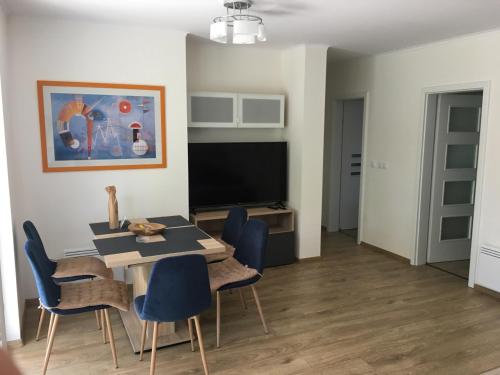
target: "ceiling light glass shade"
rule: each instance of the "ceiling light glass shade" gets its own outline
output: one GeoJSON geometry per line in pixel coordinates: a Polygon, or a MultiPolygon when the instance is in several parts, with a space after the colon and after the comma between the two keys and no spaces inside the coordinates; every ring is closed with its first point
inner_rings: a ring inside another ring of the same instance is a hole
{"type": "Polygon", "coordinates": [[[256,39],[255,35],[233,34],[233,44],[255,44],[256,40],[256,39]]]}
{"type": "Polygon", "coordinates": [[[266,31],[261,17],[249,13],[248,10],[252,6],[253,0],[221,0],[226,10],[225,15],[219,16],[214,18],[210,27],[210,39],[213,41],[226,44],[231,42],[235,44],[254,44],[258,41],[263,42],[267,40],[266,31]]]}
{"type": "Polygon", "coordinates": [[[227,22],[223,21],[221,22],[215,22],[211,24],[210,29],[210,39],[213,41],[220,43],[227,43],[227,39],[228,31],[227,22]]]}
{"type": "Polygon", "coordinates": [[[257,39],[261,42],[263,42],[267,41],[267,37],[264,24],[259,24],[258,27],[257,39]]]}
{"type": "Polygon", "coordinates": [[[235,20],[233,24],[234,29],[233,30],[233,34],[236,35],[241,35],[256,36],[258,33],[258,23],[254,21],[246,20],[235,20]]]}

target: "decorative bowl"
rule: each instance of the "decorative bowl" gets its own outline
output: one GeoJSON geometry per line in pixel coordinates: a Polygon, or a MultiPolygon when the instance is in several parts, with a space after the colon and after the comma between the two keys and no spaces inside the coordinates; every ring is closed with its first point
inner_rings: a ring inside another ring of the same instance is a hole
{"type": "Polygon", "coordinates": [[[128,230],[136,234],[136,235],[147,236],[151,236],[159,233],[163,231],[166,227],[165,225],[157,223],[133,223],[128,226],[128,230]]]}

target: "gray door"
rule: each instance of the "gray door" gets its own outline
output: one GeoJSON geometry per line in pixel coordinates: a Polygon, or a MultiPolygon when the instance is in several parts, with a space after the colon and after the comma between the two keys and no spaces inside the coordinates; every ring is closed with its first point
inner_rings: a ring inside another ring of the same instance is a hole
{"type": "Polygon", "coordinates": [[[429,226],[428,263],[470,259],[470,253],[476,177],[481,113],[482,95],[445,94],[439,96],[438,101],[432,182],[431,210],[429,226]]]}
{"type": "Polygon", "coordinates": [[[340,204],[340,210],[339,225],[340,229],[353,229],[358,227],[359,196],[360,188],[361,158],[364,102],[363,99],[344,100],[343,105],[342,138],[342,150],[340,204]]]}

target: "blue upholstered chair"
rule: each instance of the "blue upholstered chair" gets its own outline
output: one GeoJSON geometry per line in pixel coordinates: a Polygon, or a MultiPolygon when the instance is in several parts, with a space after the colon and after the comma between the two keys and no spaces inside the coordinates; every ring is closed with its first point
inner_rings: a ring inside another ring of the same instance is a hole
{"type": "Polygon", "coordinates": [[[248,219],[248,215],[247,211],[244,207],[236,206],[230,209],[227,217],[224,223],[223,231],[221,237],[221,239],[226,247],[226,252],[219,254],[211,254],[206,256],[207,263],[211,263],[221,261],[233,255],[234,249],[241,234],[242,229],[248,219]]]}
{"type": "Polygon", "coordinates": [[[238,241],[242,231],[243,227],[246,223],[248,219],[248,214],[246,209],[239,206],[237,206],[230,209],[226,220],[224,224],[223,233],[222,231],[221,239],[228,244],[235,247],[238,241]]]}
{"type": "Polygon", "coordinates": [[[267,245],[268,233],[268,225],[264,221],[251,219],[244,226],[240,237],[237,243],[233,257],[222,262],[210,264],[209,266],[210,282],[212,291],[216,292],[217,306],[217,347],[220,347],[220,342],[221,292],[225,290],[239,289],[241,293],[243,287],[251,287],[253,294],[262,323],[266,334],[268,333],[267,325],[263,314],[255,284],[263,276],[265,250],[267,245]]]}
{"type": "Polygon", "coordinates": [[[150,370],[150,375],[154,374],[156,359],[156,352],[158,329],[158,324],[162,322],[172,322],[187,319],[191,340],[192,351],[194,349],[191,320],[194,320],[196,328],[204,371],[208,375],[208,370],[199,318],[199,314],[211,306],[211,295],[207,267],[205,259],[202,255],[187,255],[183,256],[173,257],[163,259],[154,264],[149,281],[146,295],[136,297],[134,303],[138,316],[144,321],[141,340],[140,359],[142,361],[148,321],[153,323],[152,350],[150,370]]]}
{"type": "Polygon", "coordinates": [[[113,332],[109,317],[108,309],[113,306],[124,310],[128,309],[128,296],[127,287],[125,283],[108,279],[58,285],[51,276],[55,266],[46,256],[38,241],[28,240],[25,245],[25,252],[32,269],[42,306],[46,310],[51,313],[49,328],[48,341],[42,373],[46,373],[60,314],[61,315],[69,315],[102,310],[104,314],[115,367],[118,368],[113,332]]]}
{"type": "MultiPolygon", "coordinates": [[[[77,270],[77,274],[64,277],[54,277],[54,280],[58,283],[62,283],[69,282],[92,279],[98,275],[94,274],[87,274],[87,271],[95,273],[96,269],[100,277],[107,278],[112,278],[112,271],[106,268],[104,263],[94,258],[93,267],[91,271],[88,266],[88,257],[80,257],[76,258],[72,258],[71,261],[74,266],[75,262],[77,266],[73,268],[77,270]]],[[[45,261],[50,268],[51,274],[52,276],[56,270],[58,263],[48,258],[41,238],[38,231],[33,223],[28,220],[23,223],[23,229],[28,240],[35,241],[39,246],[41,253],[40,255],[45,261]]],[[[45,311],[40,304],[40,316],[35,340],[38,342],[46,311],[45,311]]],[[[98,311],[96,311],[96,319],[98,329],[101,329],[101,319],[102,321],[102,326],[104,326],[104,314],[102,311],[100,320],[98,311]]],[[[106,343],[105,330],[103,330],[103,339],[106,343]]]]}

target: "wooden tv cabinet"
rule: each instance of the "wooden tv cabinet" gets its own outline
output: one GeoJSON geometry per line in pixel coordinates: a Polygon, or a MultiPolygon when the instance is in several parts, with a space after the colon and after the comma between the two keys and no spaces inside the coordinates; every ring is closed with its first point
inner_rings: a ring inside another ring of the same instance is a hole
{"type": "MultiPolygon", "coordinates": [[[[267,267],[290,264],[296,261],[295,248],[294,210],[289,208],[283,209],[272,209],[264,207],[247,208],[249,219],[259,219],[265,221],[269,226],[269,232],[268,245],[266,251],[265,267],[267,267]]],[[[217,210],[194,213],[190,215],[190,221],[208,234],[217,238],[221,236],[225,220],[229,210],[217,210]]]]}

